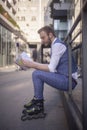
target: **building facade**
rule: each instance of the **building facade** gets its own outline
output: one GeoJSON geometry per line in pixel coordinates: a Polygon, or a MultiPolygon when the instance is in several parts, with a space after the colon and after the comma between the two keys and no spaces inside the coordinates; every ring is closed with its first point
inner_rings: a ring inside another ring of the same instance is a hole
{"type": "Polygon", "coordinates": [[[64,40],[64,39],[66,36],[70,28],[71,22],[71,17],[69,20],[68,15],[68,13],[70,8],[71,2],[71,0],[52,0],[49,6],[50,6],[51,10],[51,12],[50,17],[53,18],[53,26],[57,37],[59,37],[59,39],[64,40]]]}
{"type": "Polygon", "coordinates": [[[39,1],[33,0],[19,0],[18,4],[17,5],[17,9],[16,18],[17,22],[19,25],[22,31],[25,32],[27,39],[27,41],[33,44],[34,43],[40,42],[40,39],[37,33],[38,29],[42,27],[44,24],[44,9],[47,3],[47,0],[41,1],[43,0],[37,0],[39,1]]]}
{"type": "MultiPolygon", "coordinates": [[[[49,18],[49,25],[51,24],[53,27],[55,31],[56,35],[59,39],[64,40],[72,26],[76,19],[79,14],[80,10],[81,10],[81,6],[82,2],[81,0],[49,0],[46,10],[48,10],[49,13],[46,13],[45,16],[47,19],[48,20],[49,18]],[[54,20],[51,20],[52,19],[54,20]]],[[[75,55],[77,64],[79,65],[77,66],[81,66],[81,49],[77,50],[75,55]]],[[[72,35],[72,38],[76,35],[81,28],[82,24],[80,21],[79,23],[72,35]]],[[[80,34],[75,40],[73,46],[78,46],[79,43],[81,43],[82,38],[80,34]]],[[[47,21],[46,22],[47,24],[47,21]]]]}
{"type": "Polygon", "coordinates": [[[25,34],[27,41],[29,45],[31,56],[34,54],[32,54],[34,49],[36,48],[37,52],[37,58],[40,62],[41,60],[41,46],[40,42],[41,42],[40,38],[37,32],[39,28],[42,28],[40,27],[44,26],[44,14],[45,8],[47,4],[48,0],[37,0],[39,1],[33,0],[19,0],[18,5],[17,3],[17,7],[16,20],[17,22],[20,27],[20,28],[25,34]]]}
{"type": "Polygon", "coordinates": [[[14,59],[16,56],[16,42],[20,42],[21,44],[25,42],[25,38],[23,36],[20,32],[20,29],[17,23],[16,22],[16,16],[15,18],[16,12],[16,5],[18,4],[18,0],[1,0],[0,3],[0,67],[8,66],[14,64],[14,59]]]}
{"type": "MultiPolygon", "coordinates": [[[[82,62],[82,50],[81,46],[82,40],[82,34],[79,34],[81,35],[77,35],[79,36],[75,39],[73,44],[71,45],[74,47],[80,46],[81,47],[77,49],[74,54],[75,56],[76,61],[78,66],[78,71],[80,75],[81,71],[81,68],[82,64],[81,66],[82,62]]],[[[82,1],[80,0],[72,0],[70,10],[68,14],[69,15],[67,16],[72,18],[72,24],[71,24],[72,26],[78,16],[81,10],[82,5],[82,1]]],[[[73,30],[72,39],[73,39],[81,29],[82,27],[82,22],[81,20],[74,31],[73,30]]]]}

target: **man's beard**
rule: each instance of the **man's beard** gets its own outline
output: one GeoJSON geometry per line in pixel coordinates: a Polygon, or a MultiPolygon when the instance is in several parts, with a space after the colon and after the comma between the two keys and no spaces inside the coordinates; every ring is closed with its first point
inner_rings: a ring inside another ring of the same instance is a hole
{"type": "Polygon", "coordinates": [[[46,45],[44,46],[48,46],[51,45],[51,40],[48,36],[48,42],[44,44],[46,45]]]}
{"type": "Polygon", "coordinates": [[[50,37],[49,37],[48,41],[49,40],[48,44],[51,44],[52,43],[50,37]]]}

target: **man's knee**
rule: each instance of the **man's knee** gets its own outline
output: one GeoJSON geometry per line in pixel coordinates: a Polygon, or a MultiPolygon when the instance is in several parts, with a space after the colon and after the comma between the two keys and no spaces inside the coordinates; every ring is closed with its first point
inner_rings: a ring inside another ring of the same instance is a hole
{"type": "Polygon", "coordinates": [[[32,76],[33,78],[38,76],[40,74],[39,70],[35,70],[32,74],[32,76]]]}

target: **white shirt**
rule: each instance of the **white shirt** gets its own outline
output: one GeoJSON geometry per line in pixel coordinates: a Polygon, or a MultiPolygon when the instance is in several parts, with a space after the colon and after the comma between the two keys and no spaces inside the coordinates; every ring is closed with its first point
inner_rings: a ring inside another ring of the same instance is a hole
{"type": "MultiPolygon", "coordinates": [[[[51,46],[52,54],[49,65],[48,66],[48,67],[51,73],[52,72],[57,72],[56,68],[62,55],[63,55],[66,50],[67,49],[65,45],[61,44],[62,43],[54,44],[54,43],[57,38],[55,38],[51,46]]],[[[75,79],[77,79],[77,72],[76,72],[72,74],[72,77],[75,79]]]]}

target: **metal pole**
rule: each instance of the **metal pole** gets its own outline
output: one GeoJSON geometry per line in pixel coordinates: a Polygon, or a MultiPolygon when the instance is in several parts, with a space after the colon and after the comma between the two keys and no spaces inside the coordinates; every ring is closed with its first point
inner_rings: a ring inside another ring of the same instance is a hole
{"type": "Polygon", "coordinates": [[[71,57],[72,53],[71,46],[69,43],[71,39],[71,34],[68,38],[68,50],[69,62],[69,94],[71,97],[72,91],[72,55],[71,57]]]}
{"type": "MultiPolygon", "coordinates": [[[[82,96],[83,100],[82,99],[83,103],[82,101],[83,105],[83,130],[87,130],[87,8],[86,6],[86,9],[82,10],[82,70],[83,80],[82,84],[83,82],[82,86],[83,90],[82,89],[83,94],[83,98],[82,96]]],[[[84,0],[83,0],[83,4],[84,2],[84,0]]],[[[87,4],[85,5],[87,6],[87,4]]]]}

